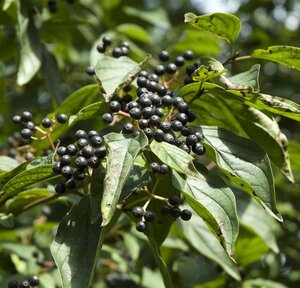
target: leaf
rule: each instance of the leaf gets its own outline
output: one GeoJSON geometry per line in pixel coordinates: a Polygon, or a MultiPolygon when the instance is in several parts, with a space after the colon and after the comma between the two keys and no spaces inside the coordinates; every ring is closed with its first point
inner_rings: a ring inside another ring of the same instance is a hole
{"type": "Polygon", "coordinates": [[[181,149],[175,146],[165,142],[158,142],[154,140],[153,140],[150,146],[151,151],[164,163],[166,164],[173,169],[178,172],[184,174],[196,175],[197,173],[194,166],[192,162],[194,158],[192,156],[181,149]]]}
{"type": "Polygon", "coordinates": [[[242,287],[243,288],[280,288],[288,288],[288,286],[278,282],[270,280],[258,278],[254,279],[252,279],[244,281],[242,287]]]}
{"type": "Polygon", "coordinates": [[[9,213],[10,214],[4,214],[0,213],[0,227],[3,226],[1,227],[8,228],[13,228],[14,224],[14,218],[13,214],[9,213]]]}
{"type": "Polygon", "coordinates": [[[194,127],[203,133],[205,139],[204,143],[207,149],[208,154],[216,163],[219,168],[239,187],[250,195],[259,203],[274,217],[278,220],[282,222],[282,217],[277,210],[276,205],[275,194],[272,170],[268,156],[263,149],[252,141],[229,132],[221,128],[205,126],[200,128],[194,127]]]}
{"type": "Polygon", "coordinates": [[[204,83],[205,93],[211,93],[216,96],[221,97],[225,97],[228,99],[233,99],[238,102],[257,109],[260,110],[266,110],[276,114],[282,115],[295,120],[300,121],[300,105],[292,101],[287,99],[269,95],[260,93],[256,93],[246,90],[226,90],[221,86],[210,83],[204,83]]]}
{"type": "Polygon", "coordinates": [[[17,76],[17,81],[18,85],[23,85],[29,82],[39,70],[41,66],[41,50],[38,33],[34,25],[33,18],[28,16],[28,10],[25,4],[20,0],[18,0],[17,3],[18,17],[17,30],[17,34],[20,45],[20,58],[17,76]]]}
{"type": "Polygon", "coordinates": [[[124,23],[126,24],[122,24],[116,27],[116,30],[121,33],[132,39],[148,44],[151,44],[152,42],[151,36],[149,34],[145,29],[138,25],[131,23],[124,23]]]}
{"type": "Polygon", "coordinates": [[[258,235],[266,244],[270,248],[276,253],[280,252],[279,251],[276,241],[275,232],[275,228],[277,228],[277,224],[273,218],[267,216],[266,212],[262,209],[260,207],[255,200],[251,198],[241,191],[237,189],[234,190],[236,196],[237,202],[238,213],[241,224],[245,225],[258,235]],[[258,221],[258,219],[263,219],[263,221],[258,221]]]}
{"type": "Polygon", "coordinates": [[[172,184],[178,189],[182,191],[187,201],[192,208],[204,221],[208,226],[218,240],[223,244],[224,248],[231,257],[233,254],[233,249],[238,233],[238,220],[237,216],[235,198],[230,188],[226,186],[222,179],[217,176],[210,177],[207,175],[200,175],[199,173],[197,177],[187,175],[184,180],[180,175],[173,171],[172,184]]]}
{"type": "Polygon", "coordinates": [[[271,61],[276,62],[287,67],[300,71],[300,48],[298,47],[287,46],[283,46],[277,45],[279,46],[271,46],[269,47],[265,50],[261,49],[257,49],[252,52],[251,57],[251,58],[268,60],[271,61]]]}
{"type": "Polygon", "coordinates": [[[222,246],[216,238],[211,232],[208,228],[204,221],[195,214],[194,214],[190,220],[187,225],[182,221],[178,221],[177,224],[178,228],[182,231],[187,241],[200,253],[217,263],[232,277],[236,280],[240,280],[240,277],[238,269],[236,265],[228,255],[227,255],[222,246]]]}
{"type": "Polygon", "coordinates": [[[223,65],[218,61],[212,58],[202,58],[201,61],[202,65],[193,73],[193,80],[201,82],[202,81],[206,81],[210,79],[214,78],[222,74],[226,73],[227,69],[225,69],[223,65]]]}
{"type": "Polygon", "coordinates": [[[254,92],[259,92],[260,88],[259,83],[260,64],[254,64],[248,71],[237,74],[226,79],[228,80],[236,87],[238,87],[235,89],[249,89],[249,88],[254,92]]]}
{"type": "Polygon", "coordinates": [[[148,140],[145,134],[143,132],[134,138],[130,136],[116,133],[110,133],[104,137],[108,147],[107,148],[108,153],[107,160],[107,167],[106,165],[107,172],[104,181],[104,195],[101,203],[102,219],[102,226],[108,225],[115,211],[122,190],[127,180],[134,161],[140,151],[148,144],[148,140]]]}
{"type": "Polygon", "coordinates": [[[3,4],[3,9],[2,7],[3,11],[7,11],[5,10],[9,9],[9,7],[16,1],[14,0],[5,0],[3,4]]]}
{"type": "Polygon", "coordinates": [[[52,168],[52,164],[48,164],[46,165],[42,165],[32,169],[26,170],[18,174],[13,178],[8,181],[4,186],[2,190],[3,190],[0,194],[0,202],[2,202],[7,199],[13,197],[25,188],[43,181],[59,177],[58,175],[53,173],[52,168]]]}
{"type": "Polygon", "coordinates": [[[238,36],[241,28],[241,23],[239,19],[235,16],[230,14],[220,13],[216,13],[208,15],[204,15],[198,16],[192,13],[185,13],[185,22],[188,23],[197,28],[211,33],[218,37],[222,38],[231,43],[234,43],[238,36]]]}
{"type": "Polygon", "coordinates": [[[0,172],[7,172],[17,167],[20,163],[16,160],[10,157],[6,156],[0,156],[0,172]]]}
{"type": "Polygon", "coordinates": [[[53,241],[50,249],[60,274],[62,282],[62,288],[76,288],[89,287],[99,255],[105,233],[99,222],[92,224],[90,222],[90,200],[88,195],[76,203],[65,217],[64,217],[59,225],[55,239],[53,241]]]}
{"type": "Polygon", "coordinates": [[[132,81],[136,74],[140,71],[142,66],[150,57],[145,58],[142,62],[138,63],[125,56],[121,56],[120,58],[116,58],[108,56],[104,56],[96,63],[95,70],[97,78],[100,82],[101,87],[103,91],[106,95],[104,95],[105,99],[108,101],[115,92],[123,85],[127,84],[132,81]]]}

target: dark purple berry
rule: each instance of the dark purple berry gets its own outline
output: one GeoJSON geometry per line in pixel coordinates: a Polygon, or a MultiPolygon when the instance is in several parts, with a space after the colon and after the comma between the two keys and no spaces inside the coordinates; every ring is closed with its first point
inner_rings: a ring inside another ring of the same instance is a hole
{"type": "Polygon", "coordinates": [[[104,36],[102,39],[102,41],[103,45],[107,46],[111,45],[112,41],[111,37],[109,36],[104,36]]]}
{"type": "Polygon", "coordinates": [[[187,136],[186,139],[186,144],[191,146],[195,146],[198,141],[199,141],[196,135],[195,134],[191,134],[187,136]]]}
{"type": "Polygon", "coordinates": [[[75,160],[75,164],[79,169],[83,169],[87,167],[88,163],[86,158],[82,156],[78,156],[75,160]]]}
{"type": "Polygon", "coordinates": [[[21,131],[21,137],[26,140],[31,138],[32,134],[33,136],[33,131],[28,128],[23,128],[21,131]]]}
{"type": "Polygon", "coordinates": [[[160,167],[160,172],[161,174],[165,174],[169,173],[170,170],[168,166],[164,164],[161,164],[160,167]]]}
{"type": "Polygon", "coordinates": [[[205,150],[205,146],[204,146],[200,143],[196,143],[196,145],[192,147],[192,151],[196,154],[198,155],[202,155],[205,154],[206,148],[205,150]]]}
{"type": "Polygon", "coordinates": [[[31,130],[34,130],[35,126],[35,124],[31,121],[27,121],[29,122],[25,123],[25,127],[31,130]]]}
{"type": "Polygon", "coordinates": [[[150,211],[146,211],[144,217],[146,222],[153,222],[155,220],[155,216],[156,216],[154,212],[150,211]]]}
{"type": "Polygon", "coordinates": [[[183,209],[181,212],[180,216],[182,220],[187,221],[191,219],[192,215],[191,211],[187,209],[183,209]]]}
{"type": "Polygon", "coordinates": [[[22,119],[20,115],[14,115],[12,119],[13,123],[18,124],[20,124],[22,121],[22,119]]]}
{"type": "Polygon", "coordinates": [[[168,122],[161,122],[160,127],[161,130],[166,133],[170,131],[171,131],[171,124],[168,122]]]}
{"type": "Polygon", "coordinates": [[[66,188],[69,189],[74,189],[76,187],[76,183],[74,179],[70,178],[71,179],[68,179],[65,183],[66,188]]]}
{"type": "Polygon", "coordinates": [[[40,282],[38,276],[32,276],[28,279],[29,281],[32,286],[36,286],[39,285],[40,282]]]}
{"type": "Polygon", "coordinates": [[[90,130],[88,133],[88,138],[90,139],[94,137],[95,136],[99,136],[99,133],[98,132],[94,130],[90,130]]]}
{"type": "Polygon", "coordinates": [[[185,50],[187,51],[184,51],[183,56],[185,60],[191,60],[195,58],[195,53],[194,55],[193,51],[189,50],[185,50]]]}
{"type": "Polygon", "coordinates": [[[152,115],[149,120],[150,124],[154,126],[159,126],[161,122],[161,121],[160,117],[156,115],[152,115]]]}
{"type": "Polygon", "coordinates": [[[191,151],[189,147],[189,146],[184,143],[182,143],[179,147],[179,148],[188,153],[192,152],[191,151]]]}
{"type": "Polygon", "coordinates": [[[122,49],[120,47],[117,47],[113,48],[112,52],[112,56],[116,58],[120,58],[118,57],[122,56],[122,49]]]}
{"type": "Polygon", "coordinates": [[[137,79],[137,83],[138,87],[142,87],[140,88],[145,87],[146,87],[148,82],[147,78],[142,76],[138,78],[137,79]]]}
{"type": "Polygon", "coordinates": [[[87,139],[84,138],[82,138],[78,140],[76,144],[79,149],[81,149],[90,143],[89,142],[87,139]]]}
{"type": "Polygon", "coordinates": [[[73,170],[71,166],[65,166],[61,168],[61,175],[66,178],[68,179],[72,177],[73,173],[73,170]]]}
{"type": "Polygon", "coordinates": [[[155,110],[155,115],[160,116],[158,117],[163,117],[164,115],[164,109],[160,107],[156,107],[155,110]]]}
{"type": "Polygon", "coordinates": [[[90,76],[96,75],[95,74],[95,68],[92,66],[88,66],[86,69],[86,73],[90,76]]]}
{"type": "Polygon", "coordinates": [[[139,206],[137,206],[132,209],[132,213],[135,217],[140,218],[142,218],[144,216],[145,212],[143,208],[144,207],[139,206]]]}
{"type": "Polygon", "coordinates": [[[170,213],[171,209],[172,208],[168,205],[162,205],[160,210],[161,214],[162,214],[166,215],[170,213]]]}
{"type": "Polygon", "coordinates": [[[95,155],[95,152],[93,147],[89,145],[87,145],[83,147],[81,151],[82,152],[82,156],[86,158],[87,159],[95,155]]]}
{"type": "Polygon", "coordinates": [[[136,119],[140,119],[140,118],[142,114],[142,112],[140,108],[136,107],[134,108],[132,108],[129,112],[129,113],[131,117],[131,118],[136,119]]]}
{"type": "Polygon", "coordinates": [[[145,107],[151,106],[152,104],[152,102],[149,96],[149,94],[145,93],[141,95],[138,101],[138,103],[140,106],[144,108],[145,107]]]}
{"type": "Polygon", "coordinates": [[[183,113],[178,113],[177,115],[176,113],[175,120],[176,120],[180,121],[183,125],[187,124],[188,120],[188,118],[187,114],[183,113]]]}
{"type": "Polygon", "coordinates": [[[161,101],[164,106],[168,106],[172,105],[173,100],[171,96],[170,95],[166,95],[162,97],[161,101]]]}
{"type": "Polygon", "coordinates": [[[188,108],[188,104],[186,102],[182,101],[179,103],[178,102],[177,109],[179,112],[185,112],[183,113],[187,112],[188,108]]]}
{"type": "Polygon", "coordinates": [[[160,61],[165,62],[169,61],[169,53],[166,51],[164,50],[160,52],[158,56],[160,61]]]}
{"type": "Polygon", "coordinates": [[[102,117],[103,121],[108,124],[112,122],[113,120],[113,115],[110,113],[104,113],[102,117]]]}
{"type": "Polygon", "coordinates": [[[189,135],[193,132],[191,128],[188,126],[183,126],[181,131],[181,135],[184,136],[188,136],[189,135]]]}
{"type": "Polygon", "coordinates": [[[55,162],[52,167],[52,171],[55,173],[60,174],[61,168],[61,163],[59,162],[55,162]]]}
{"type": "Polygon", "coordinates": [[[180,67],[184,66],[185,62],[185,61],[184,57],[180,56],[178,56],[176,57],[174,62],[177,67],[180,67]]]}
{"type": "Polygon", "coordinates": [[[157,92],[158,88],[158,86],[157,82],[156,82],[152,80],[153,81],[148,81],[147,84],[146,88],[150,91],[154,93],[157,92]]]}
{"type": "Polygon", "coordinates": [[[181,131],[182,127],[183,129],[183,125],[180,121],[176,120],[173,120],[171,123],[171,129],[174,131],[181,131]]]}
{"type": "Polygon", "coordinates": [[[169,133],[165,133],[163,139],[163,141],[168,142],[166,143],[173,144],[174,142],[174,136],[173,135],[169,133]]]}
{"type": "Polygon", "coordinates": [[[62,146],[58,147],[57,151],[57,155],[59,155],[61,157],[66,154],[67,149],[66,148],[65,146],[62,146]]]}
{"type": "Polygon", "coordinates": [[[128,134],[132,134],[134,131],[134,127],[132,123],[126,123],[123,127],[122,131],[124,132],[122,133],[128,134]]]}
{"type": "Polygon", "coordinates": [[[163,141],[164,133],[161,129],[156,129],[154,133],[154,138],[157,142],[161,142],[163,141]]]}
{"type": "Polygon", "coordinates": [[[107,154],[105,146],[101,146],[103,147],[99,147],[94,149],[95,155],[96,156],[101,159],[105,158],[106,154],[107,154]]]}
{"type": "Polygon", "coordinates": [[[186,115],[187,113],[188,121],[189,122],[194,122],[192,121],[196,120],[196,114],[193,110],[189,109],[188,108],[186,115]]]}
{"type": "Polygon", "coordinates": [[[74,136],[76,140],[78,140],[82,138],[87,139],[88,137],[87,133],[83,130],[78,130],[76,131],[74,136]]]}
{"type": "Polygon", "coordinates": [[[99,44],[96,46],[97,51],[100,53],[104,53],[106,51],[106,47],[107,46],[103,45],[103,43],[99,44]]]}
{"type": "Polygon", "coordinates": [[[66,148],[66,153],[69,155],[74,156],[76,155],[78,151],[77,147],[73,144],[69,144],[66,148]]]}
{"type": "Polygon", "coordinates": [[[149,139],[153,137],[153,133],[154,134],[152,129],[148,127],[144,129],[143,130],[143,131],[149,139]]]}
{"type": "Polygon", "coordinates": [[[141,112],[143,117],[147,119],[149,119],[153,114],[154,116],[154,109],[151,107],[147,107],[143,108],[141,112]]]}
{"type": "Polygon", "coordinates": [[[177,66],[173,63],[169,63],[166,67],[165,69],[166,73],[170,74],[174,74],[176,72],[177,68],[177,66]]]}
{"type": "Polygon", "coordinates": [[[147,227],[145,222],[141,221],[138,221],[136,225],[136,227],[137,231],[141,232],[145,232],[147,227]]]}
{"type": "Polygon", "coordinates": [[[33,117],[31,113],[27,111],[24,111],[21,116],[21,118],[22,122],[26,122],[25,123],[32,120],[33,117]]]}
{"type": "Polygon", "coordinates": [[[158,94],[151,94],[150,97],[153,106],[157,106],[157,107],[161,105],[161,99],[158,94]]]}
{"type": "Polygon", "coordinates": [[[128,50],[130,47],[130,43],[126,41],[125,41],[121,43],[120,46],[121,47],[126,47],[128,50]]]}
{"type": "Polygon", "coordinates": [[[110,111],[113,112],[117,112],[121,110],[121,106],[120,102],[116,101],[111,101],[109,105],[110,107],[110,111]]]}
{"type": "Polygon", "coordinates": [[[149,127],[149,120],[145,119],[140,119],[138,122],[139,126],[141,129],[145,129],[145,128],[149,127]]]}
{"type": "Polygon", "coordinates": [[[66,187],[64,183],[57,183],[55,186],[55,192],[59,194],[61,194],[65,192],[66,191],[66,187]]]}
{"type": "Polygon", "coordinates": [[[67,122],[68,120],[68,116],[66,114],[60,113],[58,115],[57,113],[56,120],[59,122],[57,123],[63,124],[67,122]]]}
{"type": "Polygon", "coordinates": [[[100,165],[100,160],[97,156],[93,156],[89,158],[88,161],[88,166],[91,168],[95,169],[99,167],[100,165]]]}
{"type": "Polygon", "coordinates": [[[64,155],[60,158],[61,166],[61,167],[70,165],[72,161],[72,157],[69,155],[66,154],[64,155]]]}
{"type": "Polygon", "coordinates": [[[159,76],[160,76],[164,75],[165,71],[165,67],[162,65],[157,65],[154,69],[154,73],[159,76]]]}
{"type": "Polygon", "coordinates": [[[100,147],[103,143],[104,141],[102,137],[98,135],[94,136],[90,139],[90,143],[93,147],[97,148],[95,147],[100,147]]]}
{"type": "Polygon", "coordinates": [[[160,171],[160,166],[157,162],[153,162],[150,164],[151,170],[155,173],[159,173],[160,171]]]}
{"type": "Polygon", "coordinates": [[[174,208],[171,208],[170,214],[175,218],[177,218],[181,216],[181,209],[177,207],[172,207],[174,208]]]}
{"type": "Polygon", "coordinates": [[[168,201],[170,205],[174,206],[178,206],[180,204],[181,200],[179,196],[176,195],[172,195],[168,197],[168,201]]]}
{"type": "Polygon", "coordinates": [[[192,133],[196,135],[199,141],[203,140],[204,136],[203,135],[200,131],[195,131],[197,132],[192,133]]]}
{"type": "Polygon", "coordinates": [[[145,70],[141,70],[138,75],[138,77],[143,77],[148,78],[149,75],[147,71],[145,70]]]}
{"type": "Polygon", "coordinates": [[[80,181],[84,180],[85,176],[85,173],[81,170],[75,169],[72,177],[75,181],[76,180],[80,181]]]}

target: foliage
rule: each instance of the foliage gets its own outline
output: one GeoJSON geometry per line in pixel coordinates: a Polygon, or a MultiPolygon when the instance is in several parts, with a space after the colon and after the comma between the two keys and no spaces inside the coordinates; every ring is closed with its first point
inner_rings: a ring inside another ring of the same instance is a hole
{"type": "MultiPolygon", "coordinates": [[[[258,1],[249,1],[234,15],[226,13],[201,14],[189,3],[175,9],[168,1],[157,7],[147,7],[135,1],[35,1],[5,0],[0,6],[0,60],[3,76],[0,80],[1,117],[0,196],[0,287],[6,287],[11,280],[23,281],[33,275],[39,275],[40,287],[241,287],[298,287],[300,282],[299,257],[299,227],[297,183],[299,179],[299,133],[300,107],[295,98],[298,83],[300,51],[291,32],[281,29],[279,35],[281,43],[269,36],[250,12],[258,1]],[[145,116],[145,107],[153,109],[160,119],[145,116]],[[24,109],[34,113],[34,124],[25,119],[24,109]],[[251,14],[249,23],[242,23],[237,15],[251,14]],[[143,127],[139,120],[142,116],[152,129],[143,127]],[[245,35],[244,26],[252,29],[252,35],[245,35]],[[172,126],[166,129],[161,122],[172,126]],[[62,147],[70,150],[62,154],[62,147]]],[[[264,3],[259,9],[279,9],[264,3]]]]}

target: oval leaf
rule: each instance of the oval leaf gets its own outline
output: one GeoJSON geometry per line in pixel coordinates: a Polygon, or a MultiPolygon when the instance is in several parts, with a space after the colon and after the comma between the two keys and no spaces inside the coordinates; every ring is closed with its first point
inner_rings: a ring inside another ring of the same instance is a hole
{"type": "Polygon", "coordinates": [[[232,258],[233,254],[233,249],[238,233],[238,222],[235,199],[233,192],[225,184],[218,176],[209,177],[206,175],[199,175],[195,177],[188,175],[184,180],[178,173],[173,172],[172,182],[175,187],[183,192],[186,199],[195,212],[201,217],[215,235],[225,247],[225,249],[232,258]]]}
{"type": "Polygon", "coordinates": [[[189,23],[198,29],[207,31],[213,34],[218,37],[222,38],[231,43],[234,43],[239,34],[241,27],[241,23],[239,19],[235,16],[230,14],[220,13],[213,13],[215,14],[197,16],[192,13],[185,13],[185,22],[189,23]]]}
{"type": "Polygon", "coordinates": [[[107,170],[104,182],[104,192],[101,204],[102,218],[102,226],[108,225],[115,211],[120,195],[132,168],[134,161],[138,154],[148,143],[148,139],[144,133],[140,133],[137,137],[133,138],[132,136],[114,133],[111,133],[105,136],[105,141],[108,147],[107,166],[106,165],[107,170]]]}
{"type": "Polygon", "coordinates": [[[202,132],[205,140],[204,143],[208,151],[209,156],[214,160],[219,168],[239,187],[250,195],[257,201],[274,217],[278,220],[282,222],[282,217],[277,210],[276,205],[275,194],[272,170],[268,156],[264,150],[254,142],[248,139],[239,136],[220,128],[214,127],[203,126],[201,127],[193,127],[202,132]]]}
{"type": "Polygon", "coordinates": [[[16,160],[10,157],[6,156],[0,156],[0,173],[2,172],[6,172],[11,170],[17,167],[20,163],[16,160]]]}
{"type": "Polygon", "coordinates": [[[251,53],[251,58],[262,59],[268,60],[271,61],[276,62],[290,68],[300,71],[300,48],[298,47],[287,46],[283,46],[277,45],[279,46],[271,46],[266,49],[267,50],[259,49],[254,50],[252,54],[251,53]]]}

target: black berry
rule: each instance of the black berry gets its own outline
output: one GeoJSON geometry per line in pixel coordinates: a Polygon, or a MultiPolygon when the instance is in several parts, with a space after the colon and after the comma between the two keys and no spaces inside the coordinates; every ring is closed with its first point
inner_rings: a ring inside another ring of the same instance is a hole
{"type": "Polygon", "coordinates": [[[98,168],[100,165],[100,160],[97,156],[93,156],[89,158],[88,161],[88,166],[94,169],[98,168]]]}
{"type": "Polygon", "coordinates": [[[146,211],[144,216],[145,220],[145,221],[149,222],[153,222],[155,219],[155,213],[151,211],[146,211]]]}
{"type": "Polygon", "coordinates": [[[83,169],[87,167],[88,163],[86,158],[82,156],[78,156],[75,160],[75,164],[78,168],[83,169]]]}
{"type": "Polygon", "coordinates": [[[150,166],[151,166],[152,171],[155,173],[159,173],[160,171],[160,165],[156,162],[152,162],[150,166]]]}
{"type": "Polygon", "coordinates": [[[164,164],[161,164],[160,167],[160,173],[162,174],[166,174],[170,172],[168,171],[170,171],[168,166],[164,164]]]}
{"type": "Polygon", "coordinates": [[[141,109],[137,107],[133,108],[129,111],[129,113],[131,117],[131,118],[135,119],[139,119],[141,117],[142,113],[141,109]]]}
{"type": "Polygon", "coordinates": [[[110,113],[104,113],[102,117],[102,118],[104,122],[109,124],[110,123],[113,121],[113,115],[110,113]]]}
{"type": "Polygon", "coordinates": [[[187,209],[183,209],[181,212],[180,216],[182,220],[187,221],[191,219],[192,215],[191,211],[187,209]]]}
{"type": "Polygon", "coordinates": [[[176,57],[174,62],[177,67],[181,67],[185,64],[185,60],[184,57],[180,56],[178,56],[176,57]]]}
{"type": "Polygon", "coordinates": [[[72,160],[71,156],[66,154],[62,156],[60,160],[61,164],[61,167],[67,166],[71,164],[72,160]]]}
{"type": "Polygon", "coordinates": [[[173,207],[173,209],[172,207],[170,213],[173,217],[177,218],[181,216],[181,209],[177,207],[173,207]]]}
{"type": "Polygon", "coordinates": [[[31,121],[33,117],[31,113],[27,111],[24,111],[21,116],[21,118],[22,122],[26,122],[31,121]]]}
{"type": "Polygon", "coordinates": [[[138,221],[136,225],[136,227],[137,231],[141,232],[145,232],[147,227],[145,222],[141,221],[138,221]]]}
{"type": "Polygon", "coordinates": [[[61,194],[65,192],[66,191],[66,187],[64,183],[57,183],[55,186],[55,192],[59,194],[61,194]]]}
{"type": "Polygon", "coordinates": [[[19,285],[17,281],[15,280],[11,280],[8,284],[8,288],[19,288],[19,285]]]}
{"type": "Polygon", "coordinates": [[[95,74],[95,68],[92,66],[88,66],[86,69],[86,73],[90,76],[96,75],[95,74]]]}
{"type": "Polygon", "coordinates": [[[74,136],[76,140],[78,140],[82,138],[83,138],[87,139],[88,137],[87,133],[83,130],[78,130],[76,131],[74,136]]]}
{"type": "Polygon", "coordinates": [[[113,112],[117,112],[121,110],[121,106],[120,102],[116,101],[111,101],[109,105],[110,107],[110,111],[113,112]]]}
{"type": "Polygon", "coordinates": [[[69,144],[66,148],[66,153],[69,155],[74,156],[76,155],[78,151],[77,147],[73,144],[69,144]]]}
{"type": "Polygon", "coordinates": [[[67,122],[68,120],[68,116],[66,114],[60,113],[58,115],[57,113],[56,120],[59,122],[57,123],[63,124],[67,122]]]}
{"type": "Polygon", "coordinates": [[[88,138],[90,139],[95,136],[99,136],[99,133],[98,132],[94,130],[90,130],[88,133],[88,138]]]}
{"type": "Polygon", "coordinates": [[[20,115],[14,115],[12,119],[13,123],[18,124],[20,124],[22,120],[20,115]]]}
{"type": "Polygon", "coordinates": [[[82,156],[86,158],[87,159],[95,155],[95,152],[92,146],[88,145],[87,145],[83,147],[81,151],[82,152],[82,156]]]}
{"type": "Polygon", "coordinates": [[[94,149],[95,155],[96,156],[101,159],[103,159],[106,155],[107,151],[106,153],[106,149],[105,146],[101,146],[103,147],[99,147],[94,149]]]}
{"type": "Polygon", "coordinates": [[[192,151],[196,154],[199,155],[203,155],[205,152],[206,151],[205,146],[204,146],[200,143],[196,143],[196,145],[192,147],[192,151]]]}
{"type": "Polygon", "coordinates": [[[52,167],[52,171],[55,173],[60,174],[61,167],[61,163],[59,162],[55,162],[52,167]]]}
{"type": "Polygon", "coordinates": [[[98,135],[93,136],[90,140],[90,144],[94,147],[97,148],[95,147],[100,147],[103,143],[104,142],[102,137],[98,135]]]}
{"type": "Polygon", "coordinates": [[[170,205],[175,206],[179,205],[180,201],[181,201],[179,196],[175,195],[172,195],[168,197],[168,203],[169,201],[170,205]]]}
{"type": "Polygon", "coordinates": [[[68,179],[72,177],[73,173],[72,167],[70,166],[65,166],[61,168],[61,175],[64,177],[68,179]]]}
{"type": "Polygon", "coordinates": [[[112,41],[111,37],[107,36],[104,36],[102,39],[103,44],[106,46],[107,46],[111,45],[112,41]]]}
{"type": "Polygon", "coordinates": [[[40,282],[38,276],[32,276],[28,279],[29,281],[32,286],[36,286],[39,285],[40,282]]]}
{"type": "Polygon", "coordinates": [[[140,218],[142,218],[144,216],[145,212],[143,208],[144,207],[139,206],[137,206],[132,209],[132,213],[135,217],[140,218]]]}
{"type": "Polygon", "coordinates": [[[68,189],[74,189],[76,187],[76,183],[74,179],[71,178],[69,179],[65,182],[65,187],[68,189]]]}
{"type": "Polygon", "coordinates": [[[160,210],[161,214],[162,214],[166,215],[170,213],[171,209],[172,208],[168,205],[163,205],[160,210]]]}
{"type": "Polygon", "coordinates": [[[195,146],[198,141],[199,141],[196,135],[195,134],[191,134],[187,136],[186,139],[186,144],[191,146],[195,146]]]}
{"type": "Polygon", "coordinates": [[[123,127],[123,133],[128,134],[132,134],[134,131],[134,127],[132,123],[126,123],[123,127]]]}
{"type": "Polygon", "coordinates": [[[184,51],[183,56],[185,60],[191,60],[195,58],[195,53],[194,55],[193,51],[189,50],[185,50],[187,51],[184,51]]]}
{"type": "Polygon", "coordinates": [[[65,146],[60,146],[57,150],[57,155],[59,155],[61,157],[66,154],[66,150],[67,150],[65,146]]]}
{"type": "Polygon", "coordinates": [[[177,120],[175,120],[171,122],[171,129],[174,131],[181,131],[182,127],[183,129],[183,124],[179,121],[177,120]]]}
{"type": "Polygon", "coordinates": [[[33,131],[28,128],[23,128],[21,131],[21,135],[23,139],[28,140],[26,139],[30,139],[33,134],[33,131]]]}
{"type": "Polygon", "coordinates": [[[84,147],[89,144],[89,141],[87,139],[83,138],[82,138],[78,140],[76,144],[77,144],[78,148],[80,148],[80,149],[84,147]]]}
{"type": "Polygon", "coordinates": [[[122,56],[122,49],[120,47],[117,47],[113,48],[112,52],[112,56],[116,58],[120,58],[118,57],[122,56]]]}
{"type": "Polygon", "coordinates": [[[162,65],[157,65],[154,69],[154,73],[159,76],[162,76],[165,72],[165,67],[162,65]]]}
{"type": "Polygon", "coordinates": [[[167,62],[169,59],[169,53],[166,51],[164,50],[160,52],[158,56],[160,61],[165,62],[167,62]]]}

